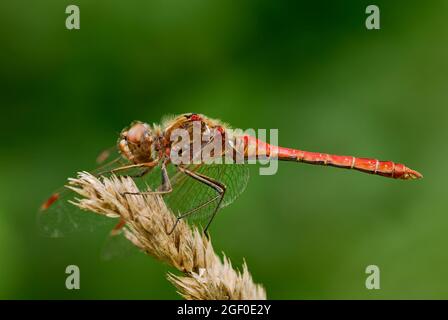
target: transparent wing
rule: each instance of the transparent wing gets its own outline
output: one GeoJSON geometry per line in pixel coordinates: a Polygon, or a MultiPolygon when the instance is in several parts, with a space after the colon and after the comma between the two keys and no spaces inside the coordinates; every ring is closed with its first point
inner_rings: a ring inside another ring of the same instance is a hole
{"type": "MultiPolygon", "coordinates": [[[[173,191],[165,196],[166,203],[176,215],[180,215],[195,208],[195,212],[188,216],[188,220],[203,226],[208,222],[218,204],[219,199],[217,191],[205,184],[192,178],[180,171],[170,174],[173,191]]],[[[226,191],[222,202],[219,209],[227,206],[233,202],[245,189],[247,185],[249,177],[249,170],[247,166],[242,164],[202,164],[198,165],[190,165],[186,167],[189,170],[203,175],[219,182],[226,186],[226,191]]]]}
{"type": "MultiPolygon", "coordinates": [[[[37,223],[39,232],[44,236],[55,237],[62,237],[80,231],[94,231],[98,226],[110,223],[110,219],[103,216],[98,215],[94,213],[81,210],[69,202],[74,200],[80,196],[66,187],[62,187],[49,198],[41,207],[37,215],[37,223]]],[[[95,175],[102,175],[106,176],[110,175],[109,171],[118,167],[123,166],[128,164],[125,160],[120,157],[116,153],[112,155],[116,158],[110,161],[94,170],[90,172],[95,175]]],[[[117,174],[124,175],[138,175],[142,169],[131,169],[122,171],[117,174]]]]}
{"type": "Polygon", "coordinates": [[[77,231],[93,231],[98,226],[107,222],[106,218],[93,213],[81,210],[68,202],[75,199],[77,195],[73,191],[66,189],[62,189],[58,192],[53,194],[47,202],[54,200],[54,203],[49,204],[48,208],[43,208],[38,212],[37,217],[38,230],[42,235],[50,237],[62,237],[77,231]]]}
{"type": "Polygon", "coordinates": [[[124,236],[124,232],[120,232],[120,234],[114,235],[109,235],[106,240],[101,251],[101,258],[107,261],[116,259],[129,257],[140,251],[124,236]]]}

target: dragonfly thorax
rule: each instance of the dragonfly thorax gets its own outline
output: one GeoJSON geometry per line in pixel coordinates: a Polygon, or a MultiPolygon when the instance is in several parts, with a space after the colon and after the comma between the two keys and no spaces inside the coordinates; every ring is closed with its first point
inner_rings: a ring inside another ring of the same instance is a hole
{"type": "Polygon", "coordinates": [[[129,128],[122,131],[118,144],[119,149],[121,154],[131,162],[136,163],[140,163],[149,162],[153,161],[156,154],[155,149],[155,145],[158,140],[150,126],[147,123],[137,122],[132,124],[129,128]]]}

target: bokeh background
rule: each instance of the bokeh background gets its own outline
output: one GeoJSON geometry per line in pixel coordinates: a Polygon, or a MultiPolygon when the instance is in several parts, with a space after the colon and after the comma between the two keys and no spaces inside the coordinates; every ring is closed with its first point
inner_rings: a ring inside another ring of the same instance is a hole
{"type": "Polygon", "coordinates": [[[0,122],[0,299],[51,299],[179,299],[164,275],[170,268],[140,253],[106,263],[99,258],[108,230],[106,226],[93,233],[81,233],[61,240],[39,237],[35,221],[36,209],[49,194],[77,171],[93,168],[98,152],[114,144],[121,129],[135,119],[156,123],[165,114],[196,112],[223,119],[238,128],[278,128],[281,145],[315,151],[373,157],[405,163],[426,175],[424,180],[405,182],[331,168],[282,163],[275,176],[259,176],[257,167],[251,168],[252,176],[246,192],[231,206],[221,211],[211,229],[216,251],[224,251],[238,267],[246,259],[255,280],[265,286],[271,299],[331,299],[448,298],[448,212],[446,181],[448,98],[448,1],[374,1],[381,9],[381,31],[368,31],[364,26],[368,1],[289,1],[121,0],[71,1],[53,0],[31,1],[0,1],[0,122]],[[65,7],[71,3],[81,7],[81,30],[72,32],[65,28],[65,7]],[[75,264],[81,268],[81,291],[65,290],[65,266],[75,264]],[[366,265],[379,265],[381,272],[381,290],[365,290],[366,265]]]}

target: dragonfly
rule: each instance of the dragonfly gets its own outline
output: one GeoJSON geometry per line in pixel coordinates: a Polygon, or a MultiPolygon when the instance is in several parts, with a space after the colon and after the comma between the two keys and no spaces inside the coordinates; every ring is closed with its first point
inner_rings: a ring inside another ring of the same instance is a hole
{"type": "MultiPolygon", "coordinates": [[[[382,161],[375,159],[336,155],[325,153],[311,152],[272,145],[254,136],[242,133],[236,135],[230,126],[219,120],[195,113],[189,113],[163,119],[160,125],[135,121],[121,132],[115,149],[116,157],[92,173],[101,176],[113,174],[130,176],[150,187],[150,191],[133,192],[126,193],[131,196],[139,196],[149,194],[158,194],[163,196],[169,208],[178,215],[171,230],[166,231],[170,234],[181,219],[200,223],[206,233],[219,210],[233,203],[247,186],[249,175],[247,160],[264,158],[356,170],[365,173],[401,180],[411,180],[423,178],[422,174],[402,164],[391,161],[382,161]],[[207,151],[208,157],[200,157],[207,151]]],[[[66,188],[55,193],[42,204],[39,215],[43,223],[42,230],[49,236],[60,236],[77,229],[89,228],[95,224],[87,217],[96,216],[82,212],[76,212],[76,208],[67,202],[76,195],[70,190],[66,188]]],[[[124,225],[121,221],[114,230],[124,225]]],[[[99,158],[107,158],[104,153],[99,158]]]]}

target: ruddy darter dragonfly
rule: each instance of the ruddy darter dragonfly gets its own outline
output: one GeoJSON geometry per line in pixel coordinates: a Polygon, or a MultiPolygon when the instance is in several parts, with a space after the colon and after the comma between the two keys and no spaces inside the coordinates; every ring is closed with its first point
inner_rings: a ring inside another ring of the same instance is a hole
{"type": "MultiPolygon", "coordinates": [[[[199,114],[190,113],[166,119],[159,125],[150,125],[140,122],[135,122],[121,132],[117,145],[118,157],[94,172],[95,175],[123,174],[142,181],[154,191],[128,193],[130,197],[151,193],[162,194],[170,209],[178,216],[176,222],[168,233],[172,232],[180,219],[199,220],[206,233],[218,210],[230,204],[244,191],[249,178],[248,165],[239,161],[223,161],[219,163],[197,160],[195,146],[199,145],[200,154],[214,142],[218,141],[222,146],[221,151],[214,151],[210,153],[213,158],[228,158],[232,160],[268,158],[275,155],[275,159],[356,170],[367,173],[395,179],[408,180],[423,178],[421,174],[400,163],[367,158],[362,158],[304,151],[296,149],[273,146],[252,136],[243,134],[236,137],[241,143],[238,149],[235,143],[235,135],[227,125],[218,120],[199,114]],[[172,137],[179,129],[188,134],[189,146],[174,144],[172,137]],[[173,156],[179,156],[180,151],[185,162],[174,161],[173,156]],[[199,142],[193,131],[195,126],[200,129],[199,142]]],[[[51,236],[61,236],[78,229],[91,228],[94,224],[88,217],[93,215],[80,212],[66,201],[75,197],[75,193],[66,188],[53,194],[41,207],[39,217],[42,231],[51,236]]],[[[116,226],[123,226],[122,222],[116,226]]]]}

